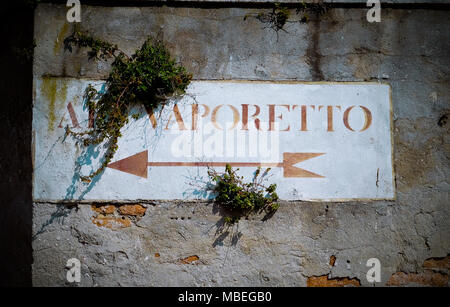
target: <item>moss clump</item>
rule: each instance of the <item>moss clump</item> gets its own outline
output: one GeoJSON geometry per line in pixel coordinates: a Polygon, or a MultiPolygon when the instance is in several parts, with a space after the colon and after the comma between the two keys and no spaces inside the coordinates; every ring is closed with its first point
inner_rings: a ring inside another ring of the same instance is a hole
{"type": "Polygon", "coordinates": [[[282,6],[278,3],[276,3],[271,13],[266,14],[264,13],[259,13],[256,18],[262,22],[265,22],[269,24],[271,28],[277,32],[283,29],[290,16],[290,12],[288,8],[282,6]]]}
{"type": "Polygon", "coordinates": [[[261,167],[256,170],[253,181],[248,183],[244,182],[242,177],[238,176],[234,170],[227,164],[224,173],[219,173],[212,169],[208,169],[208,174],[212,182],[214,183],[210,189],[216,193],[215,202],[233,213],[234,217],[227,217],[223,220],[227,223],[232,224],[238,221],[242,217],[247,217],[250,213],[264,211],[267,213],[274,213],[279,207],[278,201],[279,199],[276,190],[276,184],[272,184],[267,187],[262,184],[265,176],[269,173],[270,169],[267,169],[261,176],[261,167]]]}
{"type": "MultiPolygon", "coordinates": [[[[283,29],[290,16],[290,12],[288,8],[280,5],[280,4],[276,2],[271,12],[267,13],[260,12],[254,17],[263,23],[267,24],[269,28],[270,28],[277,32],[283,29]]],[[[244,21],[245,20],[252,15],[249,14],[244,17],[244,21]]]]}
{"type": "Polygon", "coordinates": [[[153,109],[164,103],[171,97],[183,95],[192,78],[185,68],[177,64],[163,44],[159,41],[149,37],[139,49],[130,57],[116,46],[110,43],[93,37],[75,28],[75,32],[64,40],[65,48],[71,52],[73,46],[90,48],[88,53],[90,58],[101,60],[107,60],[113,58],[112,69],[106,82],[106,92],[101,93],[89,85],[85,93],[86,102],[90,112],[94,115],[94,128],[81,133],[71,131],[67,126],[66,133],[80,139],[85,146],[96,145],[103,143],[108,145],[102,164],[96,171],[87,176],[81,176],[82,180],[88,182],[103,171],[110,162],[116,152],[118,139],[121,135],[120,130],[129,120],[129,112],[132,107],[140,104],[149,109],[153,109]]]}
{"type": "Polygon", "coordinates": [[[310,14],[319,16],[327,12],[329,5],[320,2],[318,3],[306,3],[302,1],[301,3],[297,4],[295,10],[295,14],[298,18],[291,18],[291,12],[287,6],[283,6],[279,3],[275,3],[273,8],[271,12],[261,12],[255,15],[251,14],[245,15],[244,20],[251,16],[256,18],[261,22],[267,25],[267,28],[274,30],[277,34],[281,30],[287,32],[284,28],[287,23],[307,23],[310,18],[310,14]]]}

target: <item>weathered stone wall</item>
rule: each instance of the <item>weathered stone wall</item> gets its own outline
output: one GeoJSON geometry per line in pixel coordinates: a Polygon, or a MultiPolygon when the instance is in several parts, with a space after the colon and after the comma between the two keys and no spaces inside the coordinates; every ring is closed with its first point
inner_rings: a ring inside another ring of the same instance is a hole
{"type": "MultiPolygon", "coordinates": [[[[131,53],[142,44],[147,35],[157,35],[164,40],[175,56],[199,79],[303,80],[308,81],[383,81],[391,84],[394,110],[394,153],[397,196],[396,201],[333,203],[284,202],[278,212],[269,220],[262,221],[262,216],[256,216],[228,229],[223,227],[221,211],[212,204],[201,202],[149,202],[134,204],[33,204],[33,284],[39,286],[66,285],[66,260],[75,257],[82,261],[82,286],[130,285],[151,286],[257,286],[368,285],[366,261],[373,256],[381,260],[383,281],[375,285],[407,285],[411,284],[448,286],[450,243],[449,170],[450,138],[447,118],[449,114],[450,14],[446,8],[391,7],[382,9],[382,23],[367,23],[365,8],[334,7],[321,16],[313,15],[308,23],[288,23],[283,31],[276,33],[254,18],[243,19],[246,14],[264,11],[266,7],[219,6],[198,6],[191,4],[172,6],[118,7],[83,6],[81,27],[94,35],[118,44],[125,51],[131,53]]],[[[40,4],[35,12],[35,36],[37,45],[34,62],[34,76],[50,75],[63,77],[106,78],[110,65],[88,61],[85,51],[65,52],[62,43],[73,27],[65,21],[65,5],[40,4]]]]}

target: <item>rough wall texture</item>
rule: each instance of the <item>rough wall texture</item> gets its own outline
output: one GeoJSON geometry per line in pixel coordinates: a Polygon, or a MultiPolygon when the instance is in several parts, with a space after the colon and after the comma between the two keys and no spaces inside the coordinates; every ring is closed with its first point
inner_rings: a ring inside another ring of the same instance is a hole
{"type": "MultiPolygon", "coordinates": [[[[75,257],[82,261],[82,286],[130,285],[151,286],[371,286],[366,279],[366,261],[374,256],[382,262],[382,281],[375,286],[433,285],[448,286],[450,243],[449,171],[450,165],[449,83],[450,15],[446,9],[388,8],[382,10],[382,22],[370,24],[366,20],[366,8],[333,8],[321,16],[313,16],[307,24],[288,23],[284,31],[276,33],[254,18],[244,19],[245,14],[256,14],[266,8],[214,7],[196,8],[194,4],[174,7],[83,7],[81,26],[96,36],[116,43],[130,54],[151,34],[161,37],[177,58],[199,79],[224,79],[338,81],[384,80],[392,85],[395,123],[394,148],[397,200],[392,202],[317,203],[285,202],[271,219],[262,222],[262,216],[256,216],[228,229],[222,225],[222,212],[212,204],[199,202],[151,202],[136,204],[71,204],[33,203],[33,285],[67,285],[65,264],[68,259],[75,257]]],[[[34,62],[34,74],[73,77],[105,78],[110,70],[107,64],[88,61],[84,51],[64,52],[62,42],[73,26],[65,22],[66,7],[59,5],[43,4],[38,7],[35,17],[35,36],[37,43],[34,62]]]]}

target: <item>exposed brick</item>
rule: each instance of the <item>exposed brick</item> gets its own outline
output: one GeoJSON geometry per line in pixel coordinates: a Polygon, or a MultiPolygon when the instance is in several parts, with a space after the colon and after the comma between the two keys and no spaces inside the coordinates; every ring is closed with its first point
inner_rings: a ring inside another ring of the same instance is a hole
{"type": "Polygon", "coordinates": [[[425,268],[432,269],[450,269],[450,255],[446,257],[436,258],[438,257],[426,259],[423,264],[424,269],[425,268]]]}
{"type": "Polygon", "coordinates": [[[107,214],[113,214],[115,210],[115,206],[111,205],[92,205],[91,207],[93,211],[98,212],[96,213],[107,214]]]}
{"type": "Polygon", "coordinates": [[[359,280],[356,278],[341,277],[335,278],[330,278],[329,279],[327,275],[324,275],[320,276],[313,276],[308,278],[307,281],[307,287],[346,287],[351,286],[358,287],[361,285],[359,280]]]}
{"type": "Polygon", "coordinates": [[[131,220],[127,218],[123,217],[106,217],[102,215],[98,215],[100,216],[95,217],[92,222],[96,225],[100,227],[104,227],[112,229],[117,229],[130,227],[131,225],[131,220]]]}
{"type": "Polygon", "coordinates": [[[195,264],[195,262],[199,260],[199,257],[197,255],[194,255],[187,257],[180,260],[181,263],[184,264],[195,264]]]}
{"type": "Polygon", "coordinates": [[[330,266],[334,266],[335,265],[336,257],[337,256],[332,255],[330,258],[329,264],[330,266]]]}
{"type": "Polygon", "coordinates": [[[137,216],[143,216],[147,210],[148,209],[140,205],[122,205],[124,206],[120,206],[119,209],[120,214],[124,215],[137,216]]]}
{"type": "Polygon", "coordinates": [[[444,287],[448,285],[448,275],[427,270],[421,273],[408,273],[400,272],[394,273],[386,284],[388,286],[404,286],[410,284],[419,284],[427,286],[440,287],[444,287]]]}

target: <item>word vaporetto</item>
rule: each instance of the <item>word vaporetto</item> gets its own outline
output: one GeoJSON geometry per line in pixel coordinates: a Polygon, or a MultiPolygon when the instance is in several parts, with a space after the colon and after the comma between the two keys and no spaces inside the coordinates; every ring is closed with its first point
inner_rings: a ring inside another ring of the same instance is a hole
{"type": "MultiPolygon", "coordinates": [[[[166,110],[167,119],[162,121],[164,126],[163,129],[168,130],[174,129],[183,130],[198,130],[199,126],[198,121],[210,122],[217,130],[232,129],[248,130],[253,127],[258,130],[279,131],[293,131],[295,130],[305,132],[324,129],[328,132],[334,132],[335,130],[343,127],[348,130],[354,132],[363,132],[370,128],[372,124],[372,113],[369,108],[362,105],[356,105],[345,107],[337,105],[305,105],[273,104],[261,105],[241,104],[240,107],[226,104],[219,105],[193,104],[189,106],[183,106],[183,110],[176,104],[171,107],[171,110],[166,110]],[[268,123],[268,127],[264,129],[261,124],[262,121],[268,123]]],[[[151,124],[156,129],[161,123],[157,119],[162,117],[151,110],[147,110],[151,124]]]]}

